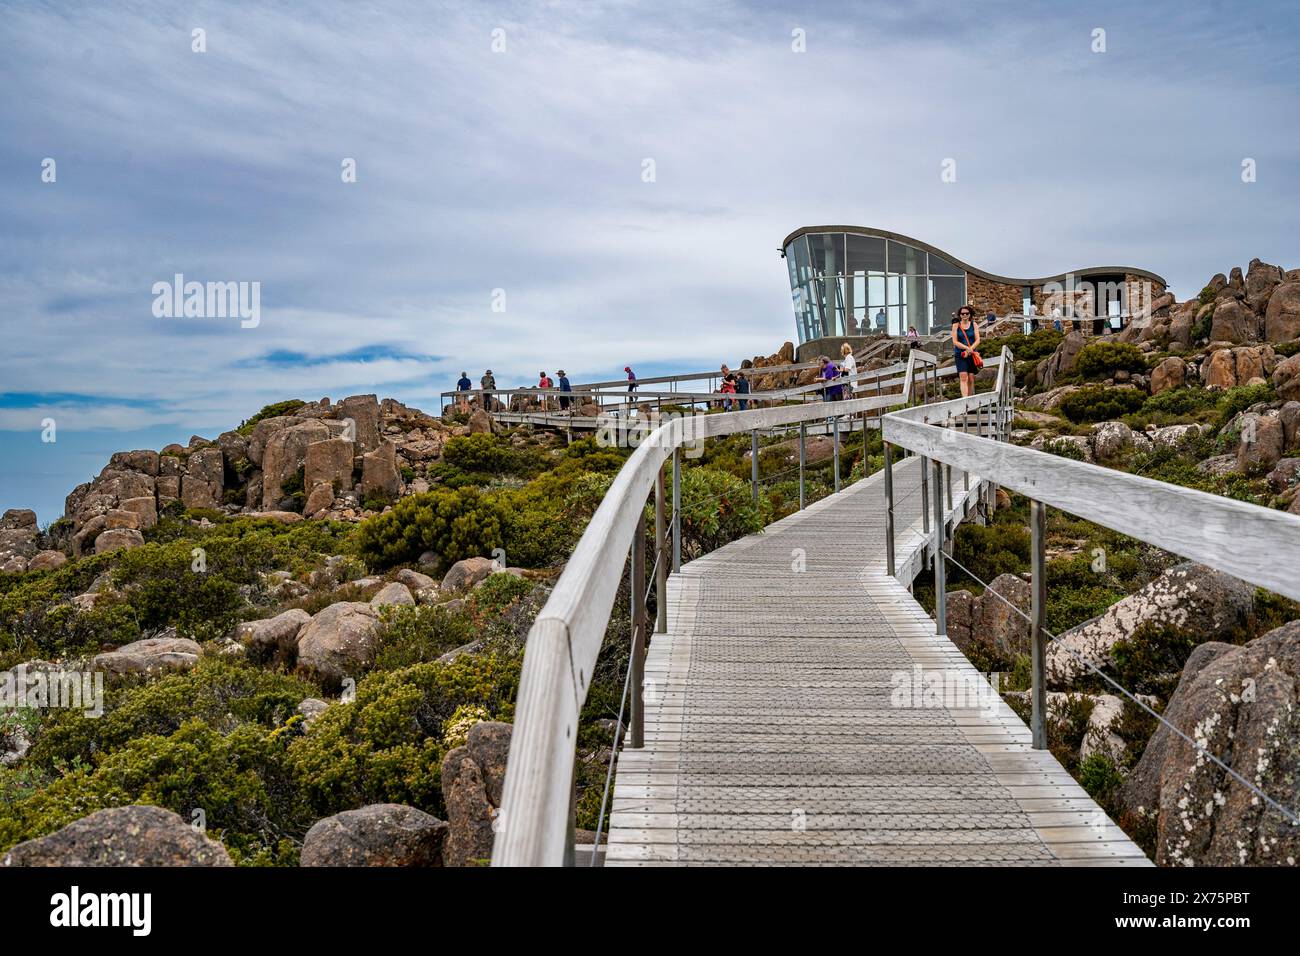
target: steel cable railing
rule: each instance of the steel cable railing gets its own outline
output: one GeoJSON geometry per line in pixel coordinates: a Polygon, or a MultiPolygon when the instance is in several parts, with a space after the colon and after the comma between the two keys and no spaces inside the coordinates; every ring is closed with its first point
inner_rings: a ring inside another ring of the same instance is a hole
{"type": "MultiPolygon", "coordinates": [[[[996,441],[965,433],[969,415],[989,399],[976,396],[885,414],[884,435],[887,451],[893,443],[921,455],[923,468],[928,458],[936,492],[945,481],[950,493],[952,467],[1028,497],[1031,504],[1032,610],[1029,616],[996,591],[995,596],[1031,624],[1031,731],[1034,749],[1046,748],[1046,649],[1048,640],[1120,693],[1291,822],[1300,823],[1297,813],[1273,798],[1169,721],[1046,628],[1046,509],[1049,504],[1118,532],[1210,566],[1252,584],[1292,598],[1300,598],[1300,583],[1292,572],[1296,562],[1278,559],[1295,552],[1300,536],[1300,519],[1288,514],[1008,444],[1013,374],[1010,351],[1004,348],[996,390],[996,441]],[[1197,521],[1169,520],[1191,512],[1197,521]]],[[[946,565],[951,562],[989,590],[993,590],[945,549],[947,514],[937,499],[933,527],[923,534],[910,526],[903,532],[916,534],[944,559],[934,561],[936,633],[946,636],[946,565]]],[[[892,527],[893,500],[888,504],[892,527]]]]}
{"type": "MultiPolygon", "coordinates": [[[[1195,740],[1107,674],[1085,655],[1078,653],[1045,627],[1041,629],[1045,637],[1066,652],[1180,738],[1189,744],[1200,754],[1217,765],[1235,780],[1245,786],[1293,824],[1300,825],[1300,814],[1286,807],[1271,797],[1209,750],[1206,746],[1195,740]]],[[[1033,626],[1031,617],[950,554],[942,552],[945,558],[982,586],[985,594],[992,594],[1014,613],[1033,626]]]]}
{"type": "MultiPolygon", "coordinates": [[[[681,448],[689,442],[827,418],[828,409],[819,402],[785,405],[690,418],[675,418],[663,423],[634,449],[597,509],[530,632],[520,682],[502,802],[503,825],[496,834],[492,865],[557,864],[573,858],[572,822],[573,780],[577,725],[612,609],[623,562],[621,551],[629,537],[633,539],[634,581],[644,574],[645,500],[654,495],[656,518],[666,512],[664,470],[672,459],[673,501],[679,501],[681,448]]],[[[936,366],[935,358],[915,350],[909,357],[901,393],[841,401],[830,411],[835,415],[873,414],[911,400],[917,366],[936,366]]],[[[645,655],[636,638],[649,630],[640,588],[634,588],[634,616],[644,623],[633,631],[634,644],[628,693],[631,705],[632,747],[640,747],[644,718],[641,679],[645,655]]],[[[656,551],[665,553],[670,537],[656,519],[656,551]]],[[[666,564],[656,564],[658,581],[663,584],[666,564]]],[[[679,529],[670,538],[680,543],[679,529]]]]}

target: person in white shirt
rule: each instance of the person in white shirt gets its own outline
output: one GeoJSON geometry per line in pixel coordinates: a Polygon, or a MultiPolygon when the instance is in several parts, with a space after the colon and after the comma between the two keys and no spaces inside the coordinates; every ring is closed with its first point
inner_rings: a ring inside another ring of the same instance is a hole
{"type": "Polygon", "coordinates": [[[853,382],[851,378],[858,374],[856,360],[851,347],[848,343],[843,343],[841,347],[842,360],[840,364],[843,374],[851,379],[844,397],[849,397],[860,389],[857,382],[853,382]]]}

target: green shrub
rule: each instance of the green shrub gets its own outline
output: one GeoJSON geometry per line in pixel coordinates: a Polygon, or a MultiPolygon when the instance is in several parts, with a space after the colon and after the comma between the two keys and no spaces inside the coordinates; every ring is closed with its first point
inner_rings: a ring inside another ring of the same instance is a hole
{"type": "Polygon", "coordinates": [[[1085,379],[1108,378],[1121,370],[1138,373],[1147,371],[1146,356],[1137,346],[1127,343],[1100,341],[1085,346],[1078,355],[1076,369],[1085,379]]]}
{"type": "Polygon", "coordinates": [[[0,820],[0,852],[20,841],[47,834],[98,809],[131,804],[149,804],[165,807],[190,821],[201,810],[209,834],[223,842],[238,861],[291,864],[297,861],[297,844],[315,818],[306,805],[301,784],[293,778],[286,756],[286,734],[254,725],[241,725],[226,735],[198,720],[184,722],[173,735],[136,737],[92,767],[79,765],[46,787],[11,806],[0,820]]]}
{"type": "Polygon", "coordinates": [[[75,710],[50,710],[35,737],[27,758],[30,764],[52,771],[61,765],[81,762],[91,765],[136,737],[169,736],[189,720],[199,720],[217,729],[228,730],[245,723],[257,723],[270,730],[291,719],[300,701],[319,692],[315,685],[249,664],[221,658],[203,657],[195,667],[184,674],[170,674],[147,681],[132,679],[111,682],[105,689],[104,714],[90,718],[75,710]]]}
{"type": "MultiPolygon", "coordinates": [[[[1190,331],[1190,338],[1192,342],[1196,342],[1208,340],[1212,327],[1213,317],[1215,310],[1212,306],[1204,315],[1194,320],[1193,326],[1190,331]]],[[[1207,304],[1202,301],[1202,305],[1207,304]]]]}
{"type": "Polygon", "coordinates": [[[391,670],[419,663],[434,661],[443,654],[473,641],[478,635],[469,614],[452,611],[443,606],[393,605],[382,609],[375,668],[383,670],[391,670]]]}
{"type": "Polygon", "coordinates": [[[486,654],[461,656],[449,664],[421,663],[396,671],[375,671],[359,682],[354,703],[330,708],[317,719],[310,733],[289,744],[289,763],[317,817],[376,802],[406,803],[441,817],[446,816],[439,787],[441,761],[447,749],[442,737],[446,722],[463,706],[479,706],[495,720],[511,721],[519,673],[519,658],[486,654]]]}
{"type": "Polygon", "coordinates": [[[1167,700],[1177,686],[1183,666],[1193,650],[1203,639],[1197,635],[1176,627],[1157,627],[1149,623],[1143,623],[1136,628],[1131,635],[1116,642],[1112,649],[1113,670],[1116,681],[1133,693],[1152,694],[1167,700]]]}
{"type": "Polygon", "coordinates": [[[306,404],[304,401],[294,399],[266,405],[255,415],[241,423],[236,430],[243,435],[249,435],[257,423],[265,419],[287,415],[306,404]]]}
{"type": "Polygon", "coordinates": [[[540,449],[533,447],[517,448],[504,438],[485,433],[452,437],[443,448],[442,464],[463,474],[485,477],[509,476],[530,477],[540,472],[546,466],[546,456],[540,449]]]}
{"type": "Polygon", "coordinates": [[[1222,394],[1217,403],[1218,420],[1220,427],[1227,424],[1233,417],[1257,403],[1270,402],[1276,397],[1274,388],[1270,381],[1263,384],[1239,386],[1229,389],[1222,394]]]}
{"type": "Polygon", "coordinates": [[[1077,443],[1057,438],[1046,443],[1043,447],[1048,453],[1077,461],[1086,461],[1086,456],[1082,448],[1077,443]]]}
{"type": "Polygon", "coordinates": [[[1119,418],[1136,411],[1144,405],[1147,396],[1135,388],[1113,388],[1094,384],[1067,395],[1061,402],[1060,409],[1067,419],[1076,423],[1101,421],[1119,418]]]}
{"type": "Polygon", "coordinates": [[[368,519],[357,526],[355,541],[357,552],[372,568],[381,569],[415,562],[424,551],[434,551],[446,565],[470,556],[484,556],[502,545],[501,516],[496,507],[472,488],[454,489],[439,488],[432,491],[403,498],[388,512],[368,519]]]}
{"type": "Polygon", "coordinates": [[[764,517],[760,507],[753,502],[750,484],[728,473],[709,468],[698,467],[684,470],[681,481],[681,524],[683,558],[689,560],[710,552],[734,540],[761,531],[764,525],[764,517]]]}
{"type": "MultiPolygon", "coordinates": [[[[986,526],[969,523],[959,525],[954,538],[953,555],[957,562],[972,572],[982,581],[990,583],[999,575],[1005,573],[1021,573],[1027,569],[1030,555],[1030,536],[1027,528],[1017,522],[1002,520],[986,526]]],[[[960,580],[955,574],[954,580],[960,580]]]]}
{"type": "Polygon", "coordinates": [[[1010,347],[1017,361],[1036,361],[1053,353],[1064,337],[1064,333],[1051,328],[1044,328],[1027,335],[1019,332],[986,340],[981,343],[981,353],[990,358],[998,356],[1004,345],[1010,347]]]}
{"type": "Polygon", "coordinates": [[[1214,405],[1220,399],[1218,394],[1203,388],[1187,386],[1164,390],[1146,399],[1141,410],[1142,414],[1153,413],[1162,413],[1174,416],[1188,415],[1214,405]]]}
{"type": "Polygon", "coordinates": [[[1096,752],[1090,754],[1079,763],[1077,775],[1080,784],[1098,804],[1105,808],[1112,805],[1119,788],[1124,783],[1124,777],[1109,757],[1102,753],[1096,752]]]}

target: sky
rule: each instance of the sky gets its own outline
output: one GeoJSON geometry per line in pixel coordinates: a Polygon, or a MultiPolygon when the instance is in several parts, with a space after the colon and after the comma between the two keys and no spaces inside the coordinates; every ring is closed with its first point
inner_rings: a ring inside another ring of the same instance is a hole
{"type": "Polygon", "coordinates": [[[1300,138],[1297,133],[1300,26],[1291,3],[916,3],[566,2],[529,3],[99,2],[0,2],[0,508],[35,507],[43,524],[60,516],[65,493],[97,473],[112,451],[217,435],[273,401],[374,392],[431,410],[463,370],[520,385],[563,366],[574,381],[613,378],[630,362],[641,375],[706,368],[774,351],[796,331],[780,240],[798,226],[833,223],[874,226],[914,236],[992,273],[1032,277],[1098,264],[1134,264],[1165,276],[1180,299],[1195,295],[1211,275],[1256,258],[1300,268],[1300,138]],[[157,315],[155,284],[185,281],[258,283],[258,319],[157,315]]]}

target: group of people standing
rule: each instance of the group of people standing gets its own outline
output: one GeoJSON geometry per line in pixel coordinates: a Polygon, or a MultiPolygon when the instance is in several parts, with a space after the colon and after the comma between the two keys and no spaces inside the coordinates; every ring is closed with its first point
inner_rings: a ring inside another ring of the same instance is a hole
{"type": "MultiPolygon", "coordinates": [[[[959,308],[954,315],[950,336],[962,397],[970,396],[975,391],[975,378],[983,364],[979,351],[981,336],[974,308],[967,305],[959,308]]],[[[851,346],[845,342],[841,347],[841,361],[837,364],[824,355],[819,358],[819,376],[823,382],[822,392],[824,400],[833,401],[849,399],[857,389],[854,379],[858,373],[857,363],[851,346]]],[[[909,327],[907,337],[909,346],[915,348],[920,340],[915,327],[909,327]]]]}
{"type": "Polygon", "coordinates": [[[749,400],[741,398],[732,399],[730,395],[748,395],[751,390],[750,381],[743,370],[733,371],[724,363],[720,368],[721,377],[719,392],[726,396],[721,401],[721,406],[724,411],[731,411],[734,407],[742,411],[749,409],[749,400]]]}
{"type": "MultiPolygon", "coordinates": [[[[561,369],[557,373],[557,380],[551,378],[546,371],[540,371],[537,388],[548,392],[558,388],[558,407],[562,410],[568,409],[572,400],[572,387],[565,371],[561,369]]],[[[480,380],[484,408],[491,409],[493,394],[497,387],[492,369],[487,369],[480,380]]],[[[467,372],[463,370],[455,388],[458,394],[457,404],[463,410],[468,409],[468,394],[473,386],[467,372]]],[[[543,408],[549,405],[550,397],[542,395],[543,408]]]]}

